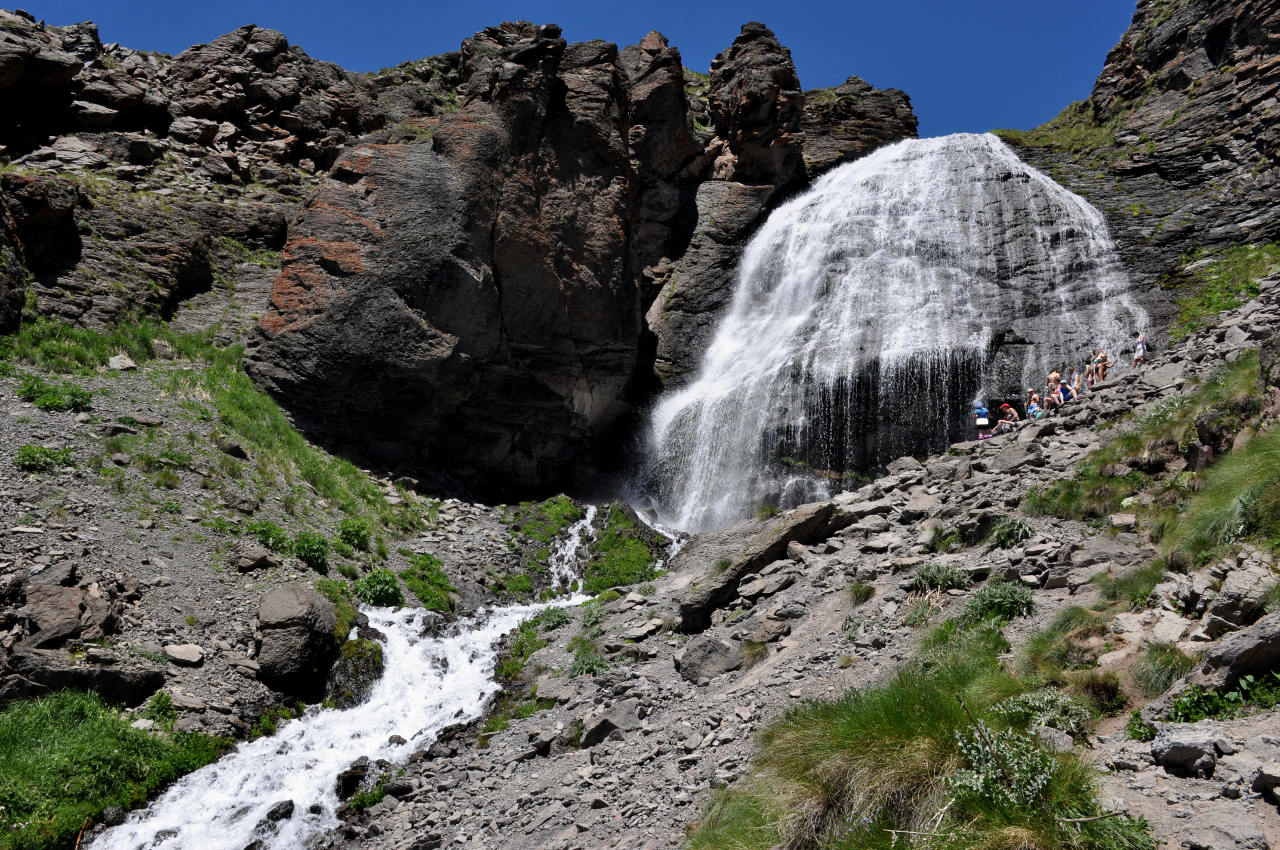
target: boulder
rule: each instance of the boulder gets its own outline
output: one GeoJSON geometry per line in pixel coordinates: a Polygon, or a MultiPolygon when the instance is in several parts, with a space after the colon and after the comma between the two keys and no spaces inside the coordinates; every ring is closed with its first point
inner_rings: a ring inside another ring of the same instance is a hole
{"type": "Polygon", "coordinates": [[[1212,637],[1216,637],[1223,632],[1251,624],[1263,613],[1268,596],[1280,581],[1280,577],[1272,567],[1270,555],[1250,549],[1240,553],[1238,563],[1227,574],[1220,589],[1208,607],[1204,630],[1212,637]]]}
{"type": "Polygon", "coordinates": [[[583,749],[592,747],[602,742],[616,731],[626,732],[639,727],[638,704],[635,699],[625,699],[616,703],[605,712],[585,722],[580,745],[583,749]]]}
{"type": "Polygon", "coordinates": [[[163,647],[164,654],[170,661],[181,666],[202,666],[205,656],[205,652],[199,645],[187,643],[189,644],[170,644],[163,647]]]}
{"type": "Polygon", "coordinates": [[[1152,756],[1156,763],[1175,773],[1203,778],[1212,777],[1219,757],[1236,752],[1234,748],[1210,722],[1203,721],[1193,724],[1163,724],[1151,744],[1152,756]]]}
{"type": "Polygon", "coordinates": [[[304,698],[321,692],[336,654],[335,615],[332,603],[308,586],[300,584],[290,584],[268,590],[259,600],[258,615],[261,638],[258,648],[259,679],[274,689],[304,698]]]}
{"type": "Polygon", "coordinates": [[[998,454],[994,457],[985,461],[987,472],[999,474],[1006,474],[1017,470],[1024,466],[1044,466],[1043,452],[1038,443],[1031,443],[1015,442],[1008,445],[998,454]]]}
{"type": "Polygon", "coordinates": [[[60,690],[92,690],[109,702],[133,706],[141,703],[164,684],[165,676],[160,670],[116,664],[107,666],[73,661],[61,650],[22,649],[15,652],[0,665],[0,706],[12,700],[36,697],[60,690]]]}
{"type": "Polygon", "coordinates": [[[384,656],[381,644],[372,640],[356,639],[347,641],[342,645],[339,655],[330,672],[326,690],[326,696],[337,709],[346,709],[358,705],[366,700],[384,671],[384,656]]]}
{"type": "Polygon", "coordinates": [[[731,645],[707,635],[700,635],[689,642],[682,654],[675,659],[675,666],[682,677],[696,684],[705,679],[712,679],[719,675],[738,669],[743,664],[744,656],[742,648],[738,645],[731,645]]]}

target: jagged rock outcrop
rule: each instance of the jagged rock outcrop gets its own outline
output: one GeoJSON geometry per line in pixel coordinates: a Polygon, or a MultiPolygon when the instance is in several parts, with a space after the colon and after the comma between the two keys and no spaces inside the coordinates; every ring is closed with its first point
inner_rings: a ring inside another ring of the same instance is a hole
{"type": "Polygon", "coordinates": [[[1280,4],[1272,0],[1139,0],[1130,28],[1109,55],[1088,101],[1072,106],[1050,124],[1026,134],[1008,134],[1022,156],[1103,210],[1132,273],[1149,281],[1168,271],[1181,255],[1196,247],[1215,249],[1234,243],[1265,241],[1280,238],[1280,216],[1272,202],[1280,188],[1280,126],[1274,119],[1273,106],[1280,79],[1275,33],[1280,26],[1280,4]]]}
{"type": "Polygon", "coordinates": [[[359,146],[345,156],[299,217],[251,358],[250,371],[320,435],[375,447],[382,459],[449,473],[467,483],[494,490],[535,486],[563,474],[587,434],[608,424],[635,366],[641,308],[630,256],[629,218],[635,195],[627,145],[626,96],[614,46],[599,41],[567,45],[556,27],[510,24],[486,30],[464,44],[464,104],[435,127],[432,145],[359,146]]]}
{"type": "Polygon", "coordinates": [[[806,91],[801,125],[804,135],[804,164],[809,178],[813,179],[834,167],[861,157],[886,144],[917,136],[917,121],[907,94],[897,89],[878,90],[857,76],[851,76],[841,85],[831,88],[806,91]]]}

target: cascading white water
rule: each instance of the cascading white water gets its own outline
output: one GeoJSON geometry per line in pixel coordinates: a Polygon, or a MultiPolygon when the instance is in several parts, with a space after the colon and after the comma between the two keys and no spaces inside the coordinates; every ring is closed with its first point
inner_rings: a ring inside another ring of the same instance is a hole
{"type": "Polygon", "coordinates": [[[554,542],[548,560],[549,570],[552,576],[553,588],[569,588],[577,579],[578,551],[586,542],[595,538],[595,530],[593,524],[597,511],[596,505],[587,505],[581,518],[570,526],[561,537],[554,542]]]}
{"type": "Polygon", "coordinates": [[[1145,312],[1128,298],[1128,281],[1097,209],[1024,163],[994,135],[960,135],[900,142],[833,171],[773,213],[748,246],[740,263],[736,293],[691,384],[659,400],[650,421],[650,452],[665,523],[692,532],[742,519],[767,498],[787,505],[824,496],[842,471],[865,469],[903,454],[936,451],[963,437],[974,396],[1000,392],[1002,400],[1021,400],[1023,387],[1042,387],[1049,368],[1082,363],[1096,345],[1116,355],[1124,340],[1147,323],[1145,312]]]}
{"type": "Polygon", "coordinates": [[[241,850],[255,839],[271,850],[296,850],[309,836],[337,826],[335,777],[358,756],[401,762],[447,725],[478,716],[498,686],[492,679],[497,639],[546,605],[508,607],[456,624],[448,637],[422,636],[423,609],[365,609],[372,626],[384,634],[385,673],[365,703],[345,711],[313,709],[272,736],[244,743],[215,763],[181,779],[147,807],[133,813],[125,823],[103,834],[92,845],[93,850],[140,850],[146,848],[241,850]],[[291,799],[297,804],[293,817],[260,828],[272,804],[291,799]],[[390,736],[405,737],[407,745],[390,744],[390,736]],[[307,811],[318,803],[318,812],[307,811]]]}

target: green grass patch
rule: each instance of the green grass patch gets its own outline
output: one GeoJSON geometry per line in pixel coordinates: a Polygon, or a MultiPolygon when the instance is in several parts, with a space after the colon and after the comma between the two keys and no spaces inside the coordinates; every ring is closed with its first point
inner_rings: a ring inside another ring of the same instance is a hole
{"type": "Polygon", "coordinates": [[[1004,549],[1011,548],[1031,538],[1034,534],[1034,527],[1025,520],[1017,517],[1009,517],[995,526],[988,536],[986,542],[993,547],[1004,549]]]}
{"type": "Polygon", "coordinates": [[[1115,132],[1119,122],[1118,118],[1101,121],[1097,119],[1088,101],[1078,101],[1070,104],[1056,117],[1034,129],[1025,131],[1005,129],[991,131],[1008,143],[1029,147],[1044,147],[1060,150],[1070,154],[1083,155],[1092,154],[1115,145],[1115,132]]]}
{"type": "Polygon", "coordinates": [[[92,823],[107,806],[136,807],[176,778],[212,762],[230,742],[200,734],[179,733],[163,737],[130,728],[124,717],[94,694],[68,691],[35,700],[11,703],[0,714],[0,847],[27,850],[71,847],[84,822],[92,823]]]}
{"type": "Polygon", "coordinates": [[[1170,329],[1170,338],[1176,341],[1208,325],[1217,314],[1237,307],[1259,294],[1258,281],[1280,270],[1280,242],[1255,245],[1234,245],[1212,256],[1202,250],[1185,255],[1182,264],[1185,271],[1166,282],[1165,286],[1174,290],[1178,313],[1170,329]]]}
{"type": "Polygon", "coordinates": [[[411,555],[409,567],[401,571],[400,575],[409,589],[424,607],[432,611],[447,612],[453,611],[456,588],[452,585],[440,559],[430,554],[411,555]]]}
{"type": "Polygon", "coordinates": [[[533,617],[521,623],[516,630],[505,650],[501,655],[497,667],[497,673],[503,680],[512,681],[519,679],[529,658],[533,653],[546,646],[549,642],[541,633],[539,617],[533,617]]]}
{"type": "Polygon", "coordinates": [[[74,464],[74,457],[72,449],[68,448],[60,449],[51,449],[43,446],[27,444],[19,447],[16,451],[14,457],[14,465],[20,470],[30,472],[51,472],[74,464]]]}
{"type": "MultiPolygon", "coordinates": [[[[790,711],[762,732],[751,774],[744,783],[720,792],[689,838],[691,850],[763,850],[780,846],[847,850],[892,847],[912,833],[925,834],[930,848],[1010,847],[1148,850],[1154,846],[1143,823],[1118,817],[1072,824],[1068,818],[1088,818],[1104,813],[1092,771],[1073,754],[1052,754],[1040,749],[1026,729],[1038,715],[1058,713],[1080,718],[1080,707],[1058,697],[1026,698],[1022,707],[1010,702],[1026,692],[1029,685],[1003,670],[996,656],[998,632],[981,628],[964,630],[953,624],[940,629],[929,641],[937,645],[878,687],[850,691],[836,700],[815,700],[790,711]]],[[[911,835],[912,846],[925,846],[911,835]]]]}
{"type": "Polygon", "coordinates": [[[1280,704],[1280,671],[1273,671],[1257,676],[1250,674],[1241,677],[1233,687],[1218,692],[1198,686],[1189,687],[1175,697],[1167,717],[1169,721],[1190,723],[1209,718],[1219,719],[1235,717],[1253,710],[1270,710],[1280,704]]]}
{"type": "Polygon", "coordinates": [[[589,593],[598,593],[610,588],[632,585],[650,581],[657,577],[656,557],[639,533],[635,524],[619,505],[613,504],[610,509],[606,524],[590,546],[591,560],[584,570],[583,589],[589,593]]]}
{"type": "Polygon", "coordinates": [[[855,607],[868,601],[874,596],[875,588],[871,584],[858,580],[856,580],[850,583],[848,590],[850,600],[855,607]]]}
{"type": "Polygon", "coordinates": [[[246,529],[253,538],[262,545],[274,551],[287,554],[292,554],[292,539],[287,531],[276,523],[264,519],[249,524],[246,529]]]}
{"type": "Polygon", "coordinates": [[[91,407],[92,393],[71,382],[50,382],[37,375],[27,374],[21,377],[17,394],[21,400],[33,403],[39,409],[50,412],[85,411],[91,407]]]}
{"type": "Polygon", "coordinates": [[[1090,611],[1078,606],[1070,606],[1057,614],[1046,628],[1033,634],[1026,644],[1020,657],[1019,668],[1023,675],[1059,685],[1066,682],[1065,671],[1083,670],[1095,666],[1099,652],[1096,639],[1105,634],[1111,617],[1105,614],[1090,611]]]}
{"type": "Polygon", "coordinates": [[[342,519],[338,529],[338,539],[344,543],[352,549],[363,552],[369,550],[372,530],[367,520],[360,517],[350,517],[342,519]]]}
{"type": "Polygon", "coordinates": [[[975,591],[966,603],[961,615],[962,621],[969,623],[979,623],[987,621],[1007,622],[1017,617],[1031,614],[1035,610],[1034,595],[1030,588],[1019,584],[1001,581],[990,581],[975,591]]]}
{"type": "Polygon", "coordinates": [[[1189,673],[1196,665],[1196,659],[1184,653],[1172,644],[1149,642],[1143,648],[1142,655],[1133,668],[1133,680],[1147,698],[1153,698],[1162,695],[1178,680],[1189,673]]]}

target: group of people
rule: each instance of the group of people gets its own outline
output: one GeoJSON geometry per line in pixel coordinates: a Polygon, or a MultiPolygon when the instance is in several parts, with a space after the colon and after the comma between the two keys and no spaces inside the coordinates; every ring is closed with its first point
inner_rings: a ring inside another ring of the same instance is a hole
{"type": "MultiPolygon", "coordinates": [[[[1054,413],[1069,402],[1077,399],[1096,385],[1106,381],[1111,362],[1107,353],[1100,348],[1094,348],[1091,357],[1084,360],[1081,367],[1073,367],[1065,381],[1060,370],[1054,369],[1047,376],[1044,391],[1038,392],[1033,388],[1026,389],[1025,420],[1014,406],[1006,402],[998,408],[999,417],[993,425],[991,413],[982,401],[976,401],[973,416],[980,440],[1012,431],[1023,421],[1038,420],[1054,413]]],[[[1146,363],[1147,346],[1144,333],[1134,332],[1133,368],[1146,363]]]]}

